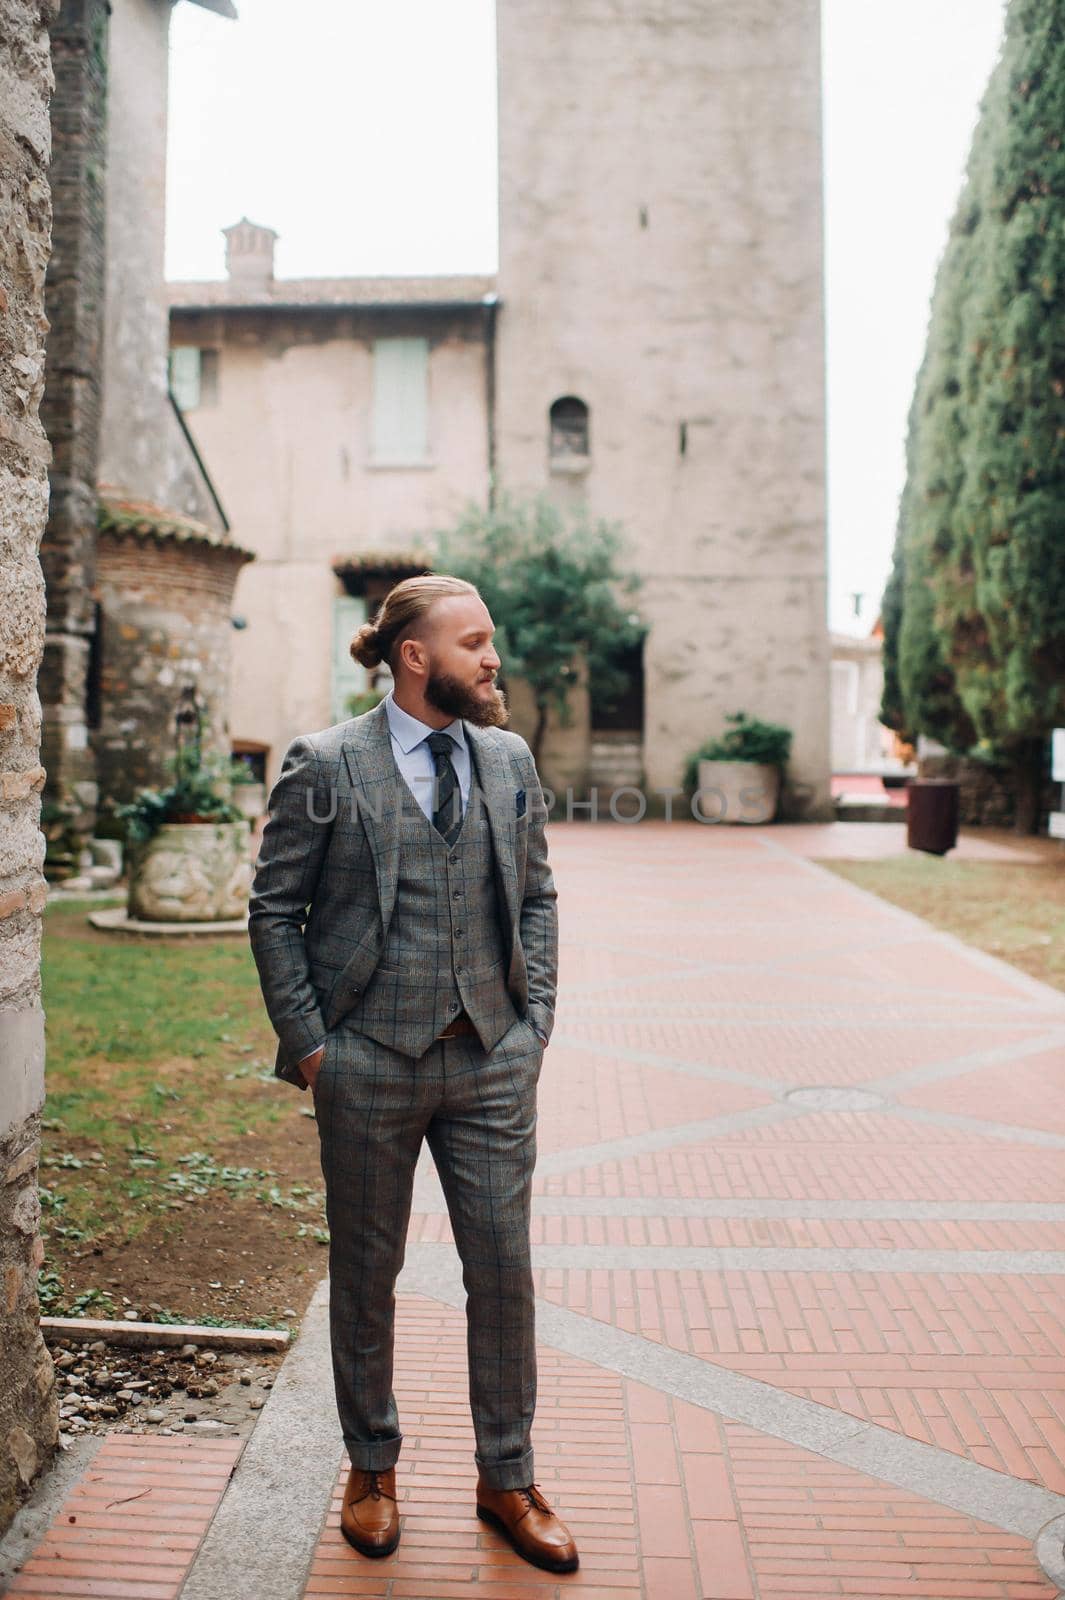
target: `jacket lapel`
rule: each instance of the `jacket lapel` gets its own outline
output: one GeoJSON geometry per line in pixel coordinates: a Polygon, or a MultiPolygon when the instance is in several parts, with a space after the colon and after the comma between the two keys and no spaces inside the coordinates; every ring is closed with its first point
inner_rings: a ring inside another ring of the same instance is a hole
{"type": "Polygon", "coordinates": [[[359,720],[357,729],[342,747],[353,789],[354,801],[363,824],[374,861],[382,925],[387,930],[395,900],[399,868],[398,795],[397,790],[400,780],[394,761],[384,701],[359,720]]]}
{"type": "Polygon", "coordinates": [[[472,752],[473,781],[479,785],[492,839],[494,856],[500,870],[499,887],[503,896],[510,926],[516,925],[519,911],[514,839],[515,815],[515,791],[502,750],[492,731],[464,722],[464,727],[472,752]]]}

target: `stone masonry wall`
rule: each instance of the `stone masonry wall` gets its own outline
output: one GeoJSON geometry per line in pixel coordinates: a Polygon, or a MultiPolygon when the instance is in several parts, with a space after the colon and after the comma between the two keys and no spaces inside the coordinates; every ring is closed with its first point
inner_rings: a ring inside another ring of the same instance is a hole
{"type": "Polygon", "coordinates": [[[39,690],[44,708],[43,758],[48,772],[47,804],[71,812],[75,838],[83,841],[91,832],[97,791],[86,727],[86,686],[94,615],[91,594],[95,556],[105,270],[106,109],[109,0],[64,0],[50,31],[57,84],[52,107],[53,156],[50,174],[54,203],[53,249],[48,269],[46,301],[50,327],[43,420],[54,450],[48,523],[40,554],[48,591],[48,632],[39,690]]]}
{"type": "Polygon", "coordinates": [[[650,629],[645,649],[644,768],[651,789],[678,783],[685,757],[740,710],[788,725],[794,733],[791,800],[808,815],[823,814],[829,804],[829,658],[826,622],[825,467],[820,0],[503,0],[498,0],[500,229],[496,431],[498,484],[517,493],[541,492],[622,524],[630,543],[629,563],[646,579],[635,606],[650,629]],[[549,408],[562,396],[578,396],[590,409],[590,450],[577,475],[550,457],[549,408]]]}
{"type": "Polygon", "coordinates": [[[202,749],[229,754],[229,707],[233,585],[246,553],[232,546],[209,544],[202,540],[160,539],[104,532],[99,539],[96,593],[101,603],[100,676],[101,725],[92,733],[103,809],[132,798],[139,787],[168,782],[165,759],[175,748],[174,718],[182,686],[192,682],[206,711],[202,749]]]}
{"type": "Polygon", "coordinates": [[[43,770],[40,763],[41,718],[36,679],[44,645],[45,597],[38,552],[47,511],[49,449],[39,417],[44,364],[44,283],[49,254],[51,205],[47,174],[50,150],[49,103],[53,82],[47,29],[58,8],[49,0],[0,0],[0,590],[5,600],[0,612],[0,1352],[0,1533],[8,1526],[27,1487],[53,1453],[59,1436],[52,1363],[40,1333],[35,1277],[42,1258],[37,1181],[40,1113],[44,1097],[44,1020],[40,997],[40,919],[45,897],[42,838],[38,826],[43,770]]]}
{"type": "Polygon", "coordinates": [[[168,44],[172,0],[112,0],[109,36],[108,77],[106,233],[106,297],[99,469],[100,486],[182,513],[221,531],[222,522],[200,467],[174,413],[168,395],[168,309],[164,270],[167,123],[168,44]]]}

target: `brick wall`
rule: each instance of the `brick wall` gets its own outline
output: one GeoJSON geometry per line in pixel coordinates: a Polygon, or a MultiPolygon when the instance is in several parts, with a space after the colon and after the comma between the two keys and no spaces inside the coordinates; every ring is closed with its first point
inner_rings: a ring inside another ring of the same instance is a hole
{"type": "Polygon", "coordinates": [[[52,82],[47,26],[57,11],[51,0],[0,0],[0,81],[19,85],[19,93],[0,97],[0,591],[5,597],[0,613],[0,1352],[0,1531],[7,1527],[29,1483],[51,1456],[59,1434],[52,1364],[39,1330],[36,1277],[42,1256],[37,1179],[40,1115],[44,1094],[44,1033],[40,994],[40,920],[45,894],[38,820],[43,773],[40,762],[41,726],[36,677],[43,650],[45,605],[43,580],[37,552],[45,522],[49,449],[39,417],[44,364],[44,284],[48,260],[51,204],[47,178],[50,140],[48,105],[52,82]]]}

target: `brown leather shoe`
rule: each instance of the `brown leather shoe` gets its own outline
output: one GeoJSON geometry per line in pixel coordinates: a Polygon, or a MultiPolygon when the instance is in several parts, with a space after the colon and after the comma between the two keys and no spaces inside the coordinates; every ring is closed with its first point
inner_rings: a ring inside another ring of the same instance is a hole
{"type": "Polygon", "coordinates": [[[478,1480],[476,1515],[500,1531],[520,1556],[536,1566],[552,1572],[567,1572],[575,1570],[579,1563],[576,1544],[568,1529],[554,1513],[536,1483],[522,1489],[508,1490],[495,1489],[478,1480]]]}
{"type": "Polygon", "coordinates": [[[400,1535],[400,1522],[396,1498],[395,1469],[370,1470],[351,1467],[345,1489],[340,1517],[341,1531],[348,1542],[367,1557],[382,1557],[391,1554],[398,1546],[400,1535]]]}

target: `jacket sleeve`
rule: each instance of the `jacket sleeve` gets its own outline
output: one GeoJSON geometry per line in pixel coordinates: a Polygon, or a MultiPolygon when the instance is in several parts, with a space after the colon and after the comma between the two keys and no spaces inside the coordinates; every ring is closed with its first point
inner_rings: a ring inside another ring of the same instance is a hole
{"type": "Polygon", "coordinates": [[[311,738],[297,737],[289,747],[268,804],[269,817],[264,830],[249,902],[249,936],[266,1008],[286,1058],[295,1063],[312,1052],[325,1036],[326,1030],[310,975],[304,942],[304,925],[315,893],[332,830],[335,801],[311,738]]]}
{"type": "Polygon", "coordinates": [[[546,833],[547,810],[534,761],[527,747],[523,765],[529,817],[526,853],[525,891],[520,913],[519,931],[527,969],[529,997],[528,1018],[533,1027],[545,1040],[549,1039],[553,1026],[557,986],[558,948],[557,892],[548,860],[546,833]]]}

